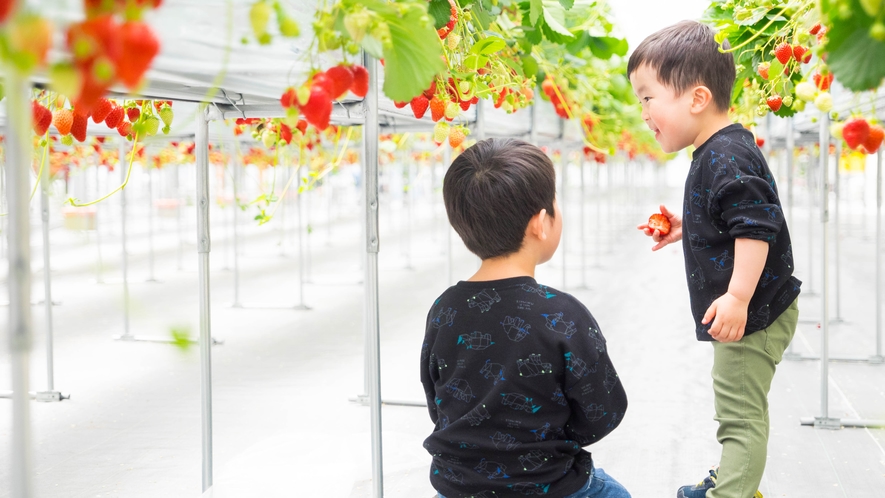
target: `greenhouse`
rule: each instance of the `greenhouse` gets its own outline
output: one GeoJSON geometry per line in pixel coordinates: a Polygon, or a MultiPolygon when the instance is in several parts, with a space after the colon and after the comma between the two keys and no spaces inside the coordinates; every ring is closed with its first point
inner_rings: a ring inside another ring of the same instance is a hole
{"type": "Polygon", "coordinates": [[[421,498],[723,496],[820,498],[885,496],[885,353],[883,349],[883,110],[885,106],[885,4],[880,0],[673,1],[509,0],[0,0],[0,405],[0,498],[120,496],[421,498]],[[697,61],[648,36],[661,33],[683,44],[691,28],[707,37],[706,54],[735,70],[720,107],[703,67],[669,76],[667,64],[697,61]],[[718,115],[728,123],[675,147],[674,128],[697,129],[718,115]],[[743,139],[740,153],[710,151],[716,136],[737,151],[725,131],[743,139]],[[757,414],[730,415],[731,403],[745,411],[751,391],[761,393],[757,414]],[[506,233],[520,237],[508,250],[479,247],[506,233]],[[514,147],[480,165],[484,147],[514,147]],[[728,333],[732,298],[743,306],[728,333]],[[768,201],[738,193],[756,188],[768,201]]]}

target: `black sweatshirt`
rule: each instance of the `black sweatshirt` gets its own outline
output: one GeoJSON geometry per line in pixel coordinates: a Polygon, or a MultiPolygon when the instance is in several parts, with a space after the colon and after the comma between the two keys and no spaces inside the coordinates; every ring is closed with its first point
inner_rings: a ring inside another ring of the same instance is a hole
{"type": "Polygon", "coordinates": [[[433,457],[430,476],[433,487],[448,498],[498,498],[541,494],[555,498],[575,493],[588,481],[591,464],[591,454],[581,448],[605,437],[619,425],[627,408],[626,394],[606,351],[606,342],[590,312],[573,296],[539,284],[529,276],[482,282],[461,282],[443,292],[428,314],[421,356],[421,376],[434,429],[423,445],[433,457]]]}
{"type": "Polygon", "coordinates": [[[692,314],[695,320],[697,340],[713,341],[708,332],[711,323],[703,325],[701,320],[712,302],[727,292],[733,272],[735,239],[746,238],[764,241],[770,245],[763,273],[749,304],[745,335],[764,329],[778,318],[799,295],[801,282],[791,275],[795,267],[790,237],[773,176],[751,133],[738,123],[719,130],[695,151],[685,186],[682,239],[692,314]]]}

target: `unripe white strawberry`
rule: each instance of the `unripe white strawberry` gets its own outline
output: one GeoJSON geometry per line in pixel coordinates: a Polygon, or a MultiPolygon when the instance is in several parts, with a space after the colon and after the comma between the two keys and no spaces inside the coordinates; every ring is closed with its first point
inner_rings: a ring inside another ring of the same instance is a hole
{"type": "Polygon", "coordinates": [[[827,92],[823,92],[815,98],[814,103],[817,108],[823,112],[829,112],[833,107],[833,101],[831,95],[827,92]]]}
{"type": "Polygon", "coordinates": [[[812,82],[804,81],[796,85],[795,90],[796,96],[800,99],[809,102],[814,101],[817,90],[812,82]]]}

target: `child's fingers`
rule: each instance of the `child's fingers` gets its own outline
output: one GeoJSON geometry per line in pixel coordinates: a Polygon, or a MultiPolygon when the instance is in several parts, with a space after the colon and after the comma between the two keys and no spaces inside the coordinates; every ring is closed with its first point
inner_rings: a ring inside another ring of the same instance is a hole
{"type": "Polygon", "coordinates": [[[709,306],[702,319],[702,324],[707,325],[716,315],[716,304],[715,302],[709,306]]]}

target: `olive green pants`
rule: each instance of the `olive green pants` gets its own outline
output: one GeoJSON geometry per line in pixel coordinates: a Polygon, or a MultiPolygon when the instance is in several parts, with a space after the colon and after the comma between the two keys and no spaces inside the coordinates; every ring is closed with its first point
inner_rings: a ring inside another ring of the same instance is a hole
{"type": "Polygon", "coordinates": [[[794,335],[798,319],[798,299],[767,328],[743,337],[740,341],[729,343],[713,342],[714,362],[712,372],[716,418],[719,423],[717,438],[722,447],[717,485],[706,493],[707,498],[752,498],[761,482],[766,462],[769,431],[768,395],[775,370],[794,335]]]}

